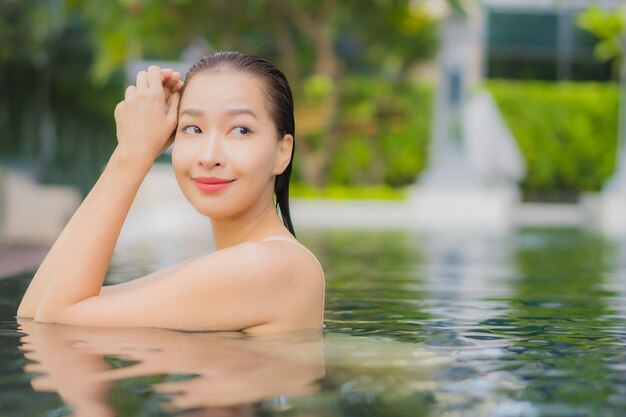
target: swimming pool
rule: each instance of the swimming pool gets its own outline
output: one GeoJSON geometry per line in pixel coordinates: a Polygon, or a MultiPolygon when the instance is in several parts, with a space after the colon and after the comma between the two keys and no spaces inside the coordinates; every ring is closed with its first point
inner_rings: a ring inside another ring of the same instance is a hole
{"type": "MultiPolygon", "coordinates": [[[[28,275],[0,279],[0,416],[69,416],[71,403],[77,416],[427,416],[626,416],[626,242],[611,241],[579,230],[522,229],[507,235],[478,237],[427,236],[405,231],[301,231],[300,238],[318,254],[327,271],[326,326],[322,335],[305,333],[251,339],[237,333],[176,332],[152,329],[114,330],[22,323],[21,331],[12,316],[27,285],[28,275]]],[[[112,280],[150,269],[157,261],[144,253],[118,260],[112,269],[112,280]]]]}

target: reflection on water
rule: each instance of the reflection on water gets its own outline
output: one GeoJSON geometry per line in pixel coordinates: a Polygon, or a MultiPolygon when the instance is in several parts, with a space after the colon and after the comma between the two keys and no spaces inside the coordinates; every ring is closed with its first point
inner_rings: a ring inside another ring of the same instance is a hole
{"type": "MultiPolygon", "coordinates": [[[[139,329],[113,330],[16,323],[12,316],[28,281],[23,277],[0,279],[0,415],[18,416],[61,415],[118,416],[474,416],[507,417],[570,416],[626,416],[626,242],[614,242],[576,230],[522,230],[509,235],[485,237],[422,236],[403,231],[331,231],[300,233],[302,239],[318,254],[327,271],[326,326],[323,335],[303,333],[253,339],[238,333],[194,333],[139,329]]],[[[138,267],[121,263],[113,268],[113,280],[124,279],[124,272],[138,267]]],[[[149,270],[153,267],[148,261],[140,267],[149,270]]]]}
{"type": "MultiPolygon", "coordinates": [[[[359,409],[367,399],[389,393],[425,392],[432,399],[432,371],[451,360],[417,345],[389,340],[361,338],[329,333],[322,339],[321,332],[306,332],[260,337],[249,337],[239,333],[182,332],[157,329],[104,329],[35,323],[29,320],[19,320],[20,350],[28,361],[23,367],[35,392],[56,392],[72,411],[74,416],[101,417],[132,415],[140,409],[155,412],[168,412],[183,416],[247,416],[293,409],[291,415],[306,415],[307,401],[301,399],[319,394],[322,381],[344,391],[342,401],[354,402],[359,409]],[[332,374],[326,375],[325,361],[331,364],[332,374]],[[301,414],[292,408],[298,401],[301,414]]],[[[321,397],[329,404],[337,403],[339,398],[328,393],[321,397]]]]}
{"type": "Polygon", "coordinates": [[[30,362],[23,369],[34,376],[30,382],[36,391],[57,392],[72,408],[76,416],[115,416],[116,401],[133,401],[133,397],[108,402],[113,395],[124,396],[124,391],[115,385],[120,381],[129,381],[141,390],[145,390],[147,383],[153,393],[160,394],[157,405],[164,410],[186,410],[207,408],[222,415],[249,415],[256,404],[265,399],[283,395],[301,395],[315,392],[324,373],[321,334],[296,334],[285,337],[249,339],[237,333],[180,332],[156,329],[103,329],[34,323],[30,321],[21,321],[19,329],[23,334],[20,348],[30,362]]]}

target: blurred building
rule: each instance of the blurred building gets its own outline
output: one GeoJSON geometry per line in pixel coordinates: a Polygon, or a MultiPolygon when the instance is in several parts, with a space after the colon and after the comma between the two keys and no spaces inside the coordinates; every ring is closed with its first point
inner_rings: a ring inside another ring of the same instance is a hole
{"type": "Polygon", "coordinates": [[[576,15],[593,4],[608,8],[617,8],[625,0],[483,0],[484,20],[484,49],[483,76],[487,78],[502,78],[556,80],[572,80],[576,81],[591,80],[605,81],[611,79],[611,69],[609,64],[599,62],[592,53],[597,40],[588,32],[578,27],[576,23],[576,15]]]}
{"type": "Polygon", "coordinates": [[[616,9],[623,0],[596,2],[589,0],[483,0],[482,2],[460,1],[463,11],[455,8],[441,14],[437,91],[428,166],[420,175],[413,198],[414,216],[426,227],[441,229],[453,224],[455,229],[474,226],[482,230],[506,230],[512,225],[513,213],[519,202],[518,185],[525,175],[525,161],[514,138],[489,92],[480,88],[480,78],[499,78],[562,81],[610,80],[612,76],[611,65],[602,63],[594,57],[594,49],[597,42],[593,35],[578,27],[578,15],[593,4],[616,9]]]}

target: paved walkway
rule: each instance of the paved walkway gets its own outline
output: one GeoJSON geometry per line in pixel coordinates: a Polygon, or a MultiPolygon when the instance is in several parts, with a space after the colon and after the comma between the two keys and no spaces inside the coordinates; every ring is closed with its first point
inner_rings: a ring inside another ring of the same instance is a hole
{"type": "MultiPolygon", "coordinates": [[[[305,228],[358,228],[371,229],[392,228],[422,230],[429,229],[421,224],[415,223],[414,209],[408,201],[343,200],[294,199],[291,203],[292,216],[295,226],[305,228]]],[[[511,211],[509,224],[511,228],[532,226],[545,227],[580,227],[585,225],[585,214],[583,208],[576,204],[535,203],[522,203],[514,206],[511,211]]],[[[471,224],[464,224],[471,231],[475,231],[471,224]]]]}
{"type": "MultiPolygon", "coordinates": [[[[371,229],[392,228],[411,229],[411,216],[410,207],[406,202],[396,201],[345,201],[294,199],[292,203],[292,213],[295,225],[300,229],[335,228],[348,228],[371,229]]],[[[526,203],[518,206],[512,211],[511,227],[537,226],[552,227],[575,227],[581,225],[582,213],[579,206],[564,204],[531,204],[526,203]]],[[[35,270],[44,258],[48,250],[46,246],[0,246],[0,278],[23,272],[35,270]]],[[[161,227],[163,233],[169,236],[173,234],[184,235],[207,227],[207,220],[199,215],[194,216],[190,212],[188,218],[197,219],[185,228],[178,223],[173,224],[173,227],[167,227],[168,216],[157,216],[157,220],[149,216],[142,216],[133,220],[132,216],[128,219],[120,242],[124,241],[124,233],[135,231],[134,239],[150,239],[150,233],[161,227]]],[[[168,207],[168,214],[177,213],[177,218],[185,207],[168,207]]]]}

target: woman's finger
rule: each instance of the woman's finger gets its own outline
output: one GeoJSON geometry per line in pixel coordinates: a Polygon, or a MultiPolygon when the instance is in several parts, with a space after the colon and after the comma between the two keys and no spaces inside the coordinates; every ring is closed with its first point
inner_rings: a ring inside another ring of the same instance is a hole
{"type": "Polygon", "coordinates": [[[174,127],[175,127],[176,121],[178,117],[178,105],[180,96],[180,92],[173,92],[170,98],[169,103],[169,107],[167,111],[166,118],[172,122],[174,127]]]}
{"type": "Polygon", "coordinates": [[[137,90],[136,86],[130,85],[132,86],[128,86],[125,92],[125,100],[127,100],[134,96],[135,95],[137,90]]]}
{"type": "Polygon", "coordinates": [[[173,70],[170,68],[163,68],[165,69],[161,69],[161,80],[163,81],[168,78],[172,74],[173,70]]]}
{"type": "Polygon", "coordinates": [[[177,83],[180,78],[180,73],[178,72],[173,72],[170,76],[170,77],[165,80],[164,86],[170,89],[173,89],[177,83]]]}
{"type": "Polygon", "coordinates": [[[153,89],[157,89],[162,91],[161,71],[159,67],[155,65],[151,65],[148,69],[148,88],[153,89]]]}
{"type": "MultiPolygon", "coordinates": [[[[177,91],[177,88],[176,88],[180,78],[180,72],[174,72],[170,71],[169,75],[163,80],[163,84],[165,96],[165,101],[168,102],[169,98],[174,91],[177,91]]],[[[164,74],[162,70],[162,75],[164,74]]]]}
{"type": "Polygon", "coordinates": [[[160,77],[162,86],[163,85],[165,85],[167,81],[172,74],[172,70],[168,68],[164,68],[166,69],[161,69],[160,77]]]}
{"type": "Polygon", "coordinates": [[[137,73],[136,82],[136,87],[139,89],[147,89],[148,87],[148,75],[146,71],[141,71],[137,73]]]}

